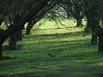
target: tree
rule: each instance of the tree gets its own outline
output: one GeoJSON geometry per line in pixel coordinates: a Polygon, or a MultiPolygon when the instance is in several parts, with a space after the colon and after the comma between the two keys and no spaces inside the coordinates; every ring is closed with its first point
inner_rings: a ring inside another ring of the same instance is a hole
{"type": "Polygon", "coordinates": [[[84,9],[83,0],[65,0],[63,4],[63,6],[67,13],[67,18],[71,17],[75,18],[77,22],[76,27],[80,27],[81,23],[82,25],[82,20],[84,16],[84,12],[83,11],[84,9]]]}
{"type": "MultiPolygon", "coordinates": [[[[103,21],[102,18],[103,20],[103,15],[102,17],[103,13],[103,9],[102,11],[103,6],[102,2],[103,4],[103,1],[99,0],[94,1],[93,0],[89,1],[86,1],[85,6],[86,10],[85,8],[85,14],[87,18],[87,24],[88,22],[87,27],[90,27],[92,31],[92,34],[93,32],[96,36],[96,39],[98,35],[99,39],[99,45],[98,50],[99,52],[103,52],[103,30],[101,26],[100,25],[100,21],[103,21]],[[88,8],[87,6],[88,3],[88,8]]],[[[103,25],[103,24],[102,23],[102,25],[103,25]]]]}
{"type": "MultiPolygon", "coordinates": [[[[40,20],[46,13],[48,11],[58,3],[61,1],[57,0],[54,0],[56,1],[50,0],[14,0],[16,1],[12,0],[2,0],[4,1],[0,1],[1,2],[0,9],[3,9],[3,13],[4,15],[5,13],[4,18],[8,17],[6,18],[11,21],[8,23],[11,23],[6,30],[0,31],[0,57],[3,57],[2,50],[2,45],[5,40],[12,35],[17,32],[23,29],[24,29],[24,25],[28,22],[33,20],[34,22],[34,24],[40,20]]],[[[2,16],[1,12],[0,15],[1,16],[2,16]]]]}

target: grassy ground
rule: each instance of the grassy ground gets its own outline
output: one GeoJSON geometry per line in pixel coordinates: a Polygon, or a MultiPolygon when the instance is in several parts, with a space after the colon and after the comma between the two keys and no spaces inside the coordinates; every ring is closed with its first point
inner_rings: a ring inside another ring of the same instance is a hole
{"type": "Polygon", "coordinates": [[[20,45],[21,45],[21,49],[16,51],[4,51],[4,55],[7,56],[16,57],[15,59],[0,61],[0,77],[103,77],[103,55],[98,53],[97,52],[97,46],[92,46],[90,43],[90,35],[89,35],[85,37],[82,36],[81,29],[77,28],[69,28],[69,30],[63,29],[48,29],[38,30],[34,32],[33,33],[32,35],[28,36],[23,36],[25,37],[22,42],[17,43],[20,45]],[[47,54],[51,54],[56,56],[55,57],[51,57],[47,54]]]}

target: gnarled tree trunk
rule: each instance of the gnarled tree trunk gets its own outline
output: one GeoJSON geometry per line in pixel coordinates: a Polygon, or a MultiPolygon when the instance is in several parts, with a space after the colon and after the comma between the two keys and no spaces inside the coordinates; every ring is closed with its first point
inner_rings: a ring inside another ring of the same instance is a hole
{"type": "Polygon", "coordinates": [[[16,50],[17,48],[17,42],[22,40],[22,30],[21,30],[16,33],[10,36],[9,43],[9,49],[12,50],[16,50]]]}

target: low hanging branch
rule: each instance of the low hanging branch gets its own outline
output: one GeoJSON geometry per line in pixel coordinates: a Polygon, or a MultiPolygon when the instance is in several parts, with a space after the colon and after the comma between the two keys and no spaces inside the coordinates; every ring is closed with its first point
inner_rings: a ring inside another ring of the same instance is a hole
{"type": "Polygon", "coordinates": [[[52,3],[52,1],[48,3],[51,4],[46,6],[41,10],[34,16],[33,17],[32,19],[27,22],[29,23],[26,29],[26,31],[27,29],[26,34],[29,34],[30,31],[34,25],[35,24],[43,17],[45,16],[48,11],[54,7],[57,3],[58,2],[54,2],[54,0],[52,3]]]}

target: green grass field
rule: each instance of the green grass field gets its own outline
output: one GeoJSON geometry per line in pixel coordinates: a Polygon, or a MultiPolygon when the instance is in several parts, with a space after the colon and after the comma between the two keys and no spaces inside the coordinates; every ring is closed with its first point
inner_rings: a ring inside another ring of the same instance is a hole
{"type": "Polygon", "coordinates": [[[14,51],[4,51],[4,54],[5,56],[16,57],[15,59],[0,61],[0,77],[103,77],[103,55],[98,53],[97,50],[97,46],[92,46],[90,42],[91,35],[87,35],[86,37],[83,37],[82,33],[82,29],[78,28],[68,28],[68,30],[66,29],[60,28],[62,29],[52,28],[54,29],[47,28],[49,29],[44,29],[36,30],[32,32],[32,35],[28,36],[23,36],[25,37],[22,42],[20,42],[17,44],[21,46],[21,49],[14,51]],[[47,54],[50,53],[56,56],[55,57],[51,57],[47,54]]]}

